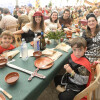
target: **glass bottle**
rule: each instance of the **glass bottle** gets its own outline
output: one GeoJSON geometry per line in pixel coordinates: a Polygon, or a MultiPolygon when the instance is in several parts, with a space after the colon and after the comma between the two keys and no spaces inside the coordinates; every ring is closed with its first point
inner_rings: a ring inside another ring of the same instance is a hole
{"type": "Polygon", "coordinates": [[[40,50],[44,50],[46,47],[45,39],[44,34],[45,33],[41,32],[40,45],[40,50]]]}

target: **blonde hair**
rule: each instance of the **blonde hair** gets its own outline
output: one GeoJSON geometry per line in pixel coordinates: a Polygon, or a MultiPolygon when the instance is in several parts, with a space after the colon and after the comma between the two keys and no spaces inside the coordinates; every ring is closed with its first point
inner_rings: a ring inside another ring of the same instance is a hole
{"type": "Polygon", "coordinates": [[[7,31],[2,32],[0,36],[0,38],[1,38],[6,35],[7,36],[8,36],[12,37],[13,41],[13,44],[15,42],[15,38],[11,32],[12,31],[5,30],[7,31]]]}

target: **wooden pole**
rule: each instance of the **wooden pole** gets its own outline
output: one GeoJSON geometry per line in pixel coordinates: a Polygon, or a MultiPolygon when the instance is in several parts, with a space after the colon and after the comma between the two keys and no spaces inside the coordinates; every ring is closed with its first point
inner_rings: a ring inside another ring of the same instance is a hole
{"type": "Polygon", "coordinates": [[[16,0],[16,5],[18,5],[18,0],[16,0]]]}

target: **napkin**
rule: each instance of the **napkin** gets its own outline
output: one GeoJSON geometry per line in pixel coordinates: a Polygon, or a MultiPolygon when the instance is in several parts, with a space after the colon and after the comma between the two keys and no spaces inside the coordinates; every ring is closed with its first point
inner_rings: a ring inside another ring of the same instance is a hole
{"type": "Polygon", "coordinates": [[[5,56],[9,59],[11,59],[19,53],[19,50],[14,50],[16,51],[10,51],[2,54],[5,56]]]}
{"type": "MultiPolygon", "coordinates": [[[[33,49],[29,49],[28,52],[28,57],[33,56],[34,50],[33,49]]],[[[20,53],[20,57],[22,57],[21,52],[20,53]]]]}
{"type": "Polygon", "coordinates": [[[52,55],[53,56],[47,56],[50,58],[55,61],[56,60],[61,56],[62,56],[62,53],[58,51],[57,52],[52,55]]]}
{"type": "Polygon", "coordinates": [[[53,47],[52,49],[46,48],[43,52],[42,50],[42,54],[50,58],[54,61],[57,60],[61,55],[62,57],[62,53],[58,51],[55,51],[53,47]]]}
{"type": "Polygon", "coordinates": [[[55,53],[57,52],[53,49],[46,48],[46,49],[42,51],[42,54],[48,56],[50,56],[54,54],[55,53]]]}
{"type": "Polygon", "coordinates": [[[59,49],[64,51],[67,52],[68,52],[68,51],[71,47],[70,46],[65,44],[66,43],[62,43],[58,44],[55,48],[55,49],[59,49]]]}

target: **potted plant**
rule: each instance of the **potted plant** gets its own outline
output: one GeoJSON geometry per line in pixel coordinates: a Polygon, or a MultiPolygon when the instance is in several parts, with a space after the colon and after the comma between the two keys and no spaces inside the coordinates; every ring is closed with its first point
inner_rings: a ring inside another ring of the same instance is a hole
{"type": "Polygon", "coordinates": [[[62,31],[57,31],[59,30],[55,31],[51,31],[47,34],[46,35],[47,38],[50,39],[54,39],[54,43],[60,41],[58,40],[65,37],[65,33],[62,31]]]}

